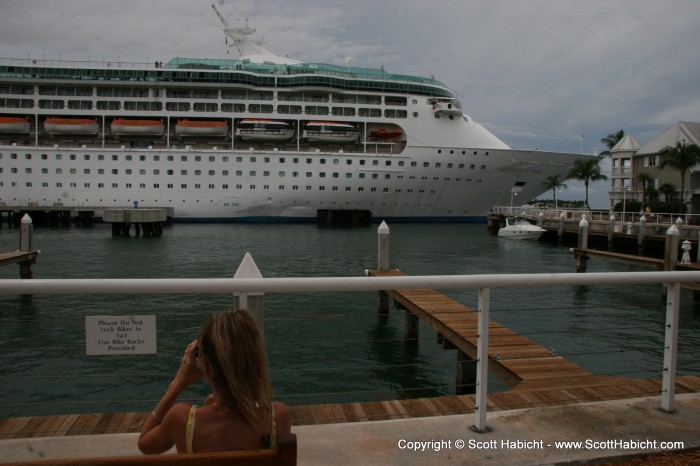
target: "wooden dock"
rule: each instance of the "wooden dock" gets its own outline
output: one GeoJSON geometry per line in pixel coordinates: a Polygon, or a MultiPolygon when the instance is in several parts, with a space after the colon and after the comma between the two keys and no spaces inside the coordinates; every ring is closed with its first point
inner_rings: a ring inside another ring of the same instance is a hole
{"type": "Polygon", "coordinates": [[[39,251],[13,251],[15,252],[0,253],[0,266],[15,264],[20,264],[20,277],[24,279],[29,279],[33,277],[33,273],[32,266],[35,262],[39,251]]]}
{"type": "MultiPolygon", "coordinates": [[[[460,395],[439,397],[355,403],[289,406],[289,410],[293,425],[311,425],[401,419],[475,413],[475,395],[460,395]]],[[[0,439],[127,433],[139,432],[142,424],[150,412],[119,412],[111,413],[75,414],[34,417],[24,417],[0,419],[0,439]]],[[[561,389],[520,390],[488,394],[488,412],[621,399],[659,396],[661,389],[661,380],[627,379],[627,382],[616,385],[593,386],[561,389]]],[[[677,377],[676,394],[700,392],[700,375],[677,377]]],[[[466,427],[472,420],[465,420],[466,427]]]]}
{"type": "MultiPolygon", "coordinates": [[[[489,323],[489,370],[513,390],[550,389],[566,389],[578,387],[591,387],[614,386],[631,382],[634,379],[594,374],[517,333],[492,320],[489,323]]],[[[477,349],[477,328],[478,314],[472,309],[434,290],[424,289],[422,290],[400,290],[388,291],[395,301],[422,320],[459,350],[472,359],[476,359],[477,349]]],[[[368,270],[370,276],[404,276],[402,272],[395,270],[382,271],[376,270],[368,270]]]]}

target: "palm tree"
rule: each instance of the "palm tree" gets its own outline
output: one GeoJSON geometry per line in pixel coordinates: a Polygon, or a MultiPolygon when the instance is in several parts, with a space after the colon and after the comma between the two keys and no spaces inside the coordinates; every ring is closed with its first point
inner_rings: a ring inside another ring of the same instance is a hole
{"type": "Polygon", "coordinates": [[[673,197],[676,191],[676,186],[671,183],[664,183],[659,187],[658,191],[662,194],[663,194],[665,198],[665,202],[669,202],[673,197]]]}
{"type": "Polygon", "coordinates": [[[622,129],[617,132],[608,134],[606,137],[601,139],[601,143],[603,143],[608,149],[608,150],[601,152],[600,155],[602,157],[610,156],[611,154],[610,150],[624,137],[624,130],[622,129]]]}
{"type": "Polygon", "coordinates": [[[584,207],[589,208],[588,200],[589,184],[592,181],[603,181],[608,179],[608,177],[602,173],[599,165],[600,159],[591,158],[589,159],[577,159],[574,164],[568,175],[569,178],[584,182],[585,190],[585,200],[584,207]]]}
{"type": "Polygon", "coordinates": [[[681,204],[680,209],[682,214],[682,210],[685,206],[685,175],[690,169],[700,162],[700,147],[695,144],[688,144],[684,141],[678,141],[675,147],[667,146],[659,152],[661,158],[659,166],[662,169],[669,166],[678,170],[681,177],[681,197],[680,195],[681,204]]]}
{"type": "Polygon", "coordinates": [[[647,188],[654,182],[654,178],[650,174],[646,173],[640,173],[636,178],[636,186],[641,184],[642,188],[642,204],[646,203],[647,193],[647,188]]]}
{"type": "Polygon", "coordinates": [[[554,203],[556,209],[557,202],[556,197],[556,190],[560,188],[566,189],[567,185],[563,183],[563,180],[560,175],[551,175],[553,176],[548,176],[544,182],[542,182],[542,188],[546,190],[552,190],[554,203]]]}

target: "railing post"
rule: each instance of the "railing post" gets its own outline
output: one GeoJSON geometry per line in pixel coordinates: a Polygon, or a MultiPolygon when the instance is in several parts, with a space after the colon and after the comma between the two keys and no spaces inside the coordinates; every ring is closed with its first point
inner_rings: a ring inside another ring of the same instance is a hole
{"type": "MultiPolygon", "coordinates": [[[[256,321],[260,332],[264,335],[264,292],[247,292],[245,293],[233,293],[234,301],[234,309],[246,309],[256,321]]],[[[235,274],[233,279],[240,278],[263,278],[250,253],[246,253],[235,274]]]]}
{"type": "Polygon", "coordinates": [[[667,283],[665,340],[664,341],[664,362],[662,383],[661,404],[661,409],[667,412],[671,412],[675,411],[675,392],[677,357],[677,349],[679,314],[680,292],[680,283],[667,283]]]}
{"type": "Polygon", "coordinates": [[[478,325],[476,365],[475,418],[475,424],[471,429],[477,432],[485,432],[489,431],[486,425],[486,421],[488,398],[488,355],[490,296],[490,288],[480,288],[478,296],[478,325]]]}
{"type": "MultiPolygon", "coordinates": [[[[390,230],[385,221],[382,221],[378,229],[378,270],[383,271],[389,270],[389,238],[390,230]]],[[[383,315],[387,315],[389,312],[389,294],[385,291],[380,290],[378,293],[378,314],[383,315]]]]}

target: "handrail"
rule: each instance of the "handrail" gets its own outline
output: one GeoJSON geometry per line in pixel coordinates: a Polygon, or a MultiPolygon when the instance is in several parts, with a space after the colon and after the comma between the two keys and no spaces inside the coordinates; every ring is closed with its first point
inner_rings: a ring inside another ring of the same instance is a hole
{"type": "Polygon", "coordinates": [[[479,288],[532,287],[617,284],[687,283],[700,282],[700,271],[649,271],[645,272],[607,272],[580,274],[576,273],[455,275],[437,276],[365,277],[247,278],[135,279],[38,279],[30,280],[12,279],[0,280],[0,295],[29,294],[53,295],[58,294],[147,294],[170,293],[202,293],[206,294],[258,292],[284,293],[311,292],[366,291],[427,288],[434,289],[479,288]]]}

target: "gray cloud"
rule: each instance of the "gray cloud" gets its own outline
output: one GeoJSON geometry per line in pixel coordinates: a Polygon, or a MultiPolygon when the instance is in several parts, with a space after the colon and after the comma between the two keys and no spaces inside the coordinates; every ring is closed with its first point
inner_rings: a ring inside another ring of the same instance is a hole
{"type": "MultiPolygon", "coordinates": [[[[695,0],[570,0],[486,1],[464,0],[353,0],[296,0],[217,0],[216,5],[233,23],[242,24],[246,17],[268,41],[268,48],[275,53],[306,61],[344,64],[346,57],[352,57],[354,66],[377,67],[384,65],[390,73],[432,75],[457,91],[467,112],[513,147],[592,153],[603,149],[599,139],[621,128],[645,143],[678,120],[700,121],[700,60],[696,59],[700,36],[700,3],[695,0]]],[[[3,0],[0,4],[0,56],[5,57],[74,60],[166,61],[174,56],[227,57],[223,34],[216,27],[220,25],[207,0],[3,0]]],[[[238,57],[234,49],[228,57],[238,57]]]]}

